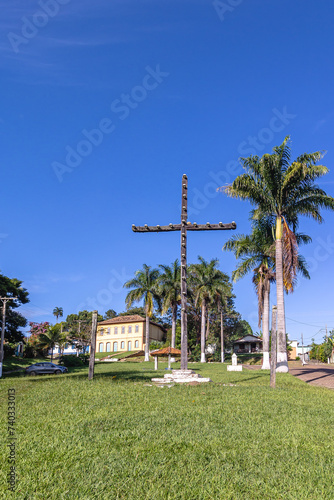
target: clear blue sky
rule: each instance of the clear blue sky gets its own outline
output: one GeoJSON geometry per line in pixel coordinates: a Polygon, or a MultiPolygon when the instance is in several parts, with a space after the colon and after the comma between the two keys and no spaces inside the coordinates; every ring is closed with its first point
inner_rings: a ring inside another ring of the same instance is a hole
{"type": "MultiPolygon", "coordinates": [[[[187,173],[189,180],[190,220],[198,222],[237,221],[237,232],[249,232],[249,205],[216,192],[215,187],[232,181],[241,170],[236,163],[239,157],[254,153],[262,155],[291,134],[294,157],[305,151],[328,150],[323,162],[332,170],[320,185],[334,196],[333,28],[334,13],[332,1],[244,0],[226,0],[227,8],[215,8],[214,2],[206,0],[79,0],[28,1],[24,0],[1,1],[0,39],[2,86],[0,97],[1,169],[1,225],[0,232],[1,270],[5,275],[22,279],[30,293],[31,303],[21,308],[30,321],[53,321],[52,311],[55,306],[63,307],[65,316],[80,309],[98,309],[102,314],[109,308],[125,310],[123,284],[144,263],[154,266],[171,263],[180,254],[178,233],[145,235],[132,233],[131,224],[161,224],[179,221],[181,175],[187,173]]],[[[326,324],[333,329],[334,214],[325,213],[325,223],[321,225],[302,219],[300,229],[313,237],[313,243],[300,251],[310,262],[311,281],[301,280],[294,294],[286,298],[287,329],[291,338],[321,339],[326,324]]],[[[189,262],[195,262],[199,254],[208,259],[219,257],[221,269],[230,274],[236,265],[233,255],[221,253],[222,246],[231,232],[189,233],[189,262]]],[[[249,276],[235,286],[237,310],[257,330],[256,299],[249,276]]]]}

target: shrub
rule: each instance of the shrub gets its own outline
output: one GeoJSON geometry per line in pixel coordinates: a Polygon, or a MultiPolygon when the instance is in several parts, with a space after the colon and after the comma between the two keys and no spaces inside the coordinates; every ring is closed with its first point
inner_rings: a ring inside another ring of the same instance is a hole
{"type": "Polygon", "coordinates": [[[298,356],[296,356],[295,360],[298,361],[300,360],[300,357],[298,356]]]}
{"type": "Polygon", "coordinates": [[[64,355],[59,358],[59,364],[61,364],[65,366],[66,367],[71,367],[82,366],[84,363],[82,359],[81,358],[74,355],[64,355]]]}
{"type": "Polygon", "coordinates": [[[153,350],[161,349],[164,345],[164,342],[160,341],[151,341],[149,347],[150,351],[153,350]]]}

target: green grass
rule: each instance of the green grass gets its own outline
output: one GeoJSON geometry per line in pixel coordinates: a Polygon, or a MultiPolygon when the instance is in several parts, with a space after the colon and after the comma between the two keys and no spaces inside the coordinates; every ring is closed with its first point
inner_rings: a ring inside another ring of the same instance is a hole
{"type": "MultiPolygon", "coordinates": [[[[277,390],[269,389],[269,372],[255,371],[227,372],[225,364],[190,364],[189,367],[212,379],[213,383],[195,386],[155,387],[149,380],[158,373],[153,370],[153,363],[97,363],[93,382],[87,381],[87,368],[75,368],[66,375],[27,377],[19,374],[1,380],[2,422],[6,419],[7,389],[15,387],[17,427],[16,463],[18,480],[16,493],[4,493],[2,497],[29,500],[61,499],[198,500],[247,500],[332,499],[334,460],[332,437],[334,425],[334,391],[309,386],[288,374],[277,374],[277,390]]],[[[0,491],[6,490],[7,456],[6,439],[2,439],[1,449],[3,466],[0,475],[0,491]]],[[[159,376],[163,376],[167,363],[159,362],[159,376]]],[[[3,423],[3,432],[6,437],[6,428],[3,423]]]]}

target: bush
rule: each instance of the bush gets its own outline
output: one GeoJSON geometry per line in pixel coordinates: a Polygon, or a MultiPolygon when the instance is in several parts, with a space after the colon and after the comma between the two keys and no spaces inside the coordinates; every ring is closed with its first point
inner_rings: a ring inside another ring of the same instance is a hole
{"type": "Polygon", "coordinates": [[[83,366],[84,362],[81,358],[74,355],[64,355],[59,358],[59,364],[60,364],[66,367],[70,367],[83,366]]]}
{"type": "Polygon", "coordinates": [[[300,360],[300,357],[298,356],[296,356],[295,360],[298,361],[300,360]]]}
{"type": "Polygon", "coordinates": [[[153,350],[161,349],[164,345],[164,342],[160,341],[151,341],[149,347],[150,351],[153,350]]]}

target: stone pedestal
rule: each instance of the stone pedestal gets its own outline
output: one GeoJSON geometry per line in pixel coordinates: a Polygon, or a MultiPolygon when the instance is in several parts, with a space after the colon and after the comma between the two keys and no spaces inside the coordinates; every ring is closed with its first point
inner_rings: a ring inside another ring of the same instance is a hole
{"type": "Polygon", "coordinates": [[[152,382],[161,384],[180,383],[186,383],[196,382],[200,383],[209,382],[213,381],[209,378],[205,378],[198,374],[192,370],[172,370],[172,374],[165,374],[163,378],[151,378],[152,382]]]}
{"type": "Polygon", "coordinates": [[[228,365],[227,367],[227,371],[242,371],[242,365],[238,365],[237,362],[237,355],[234,353],[232,356],[232,365],[228,365]]]}

